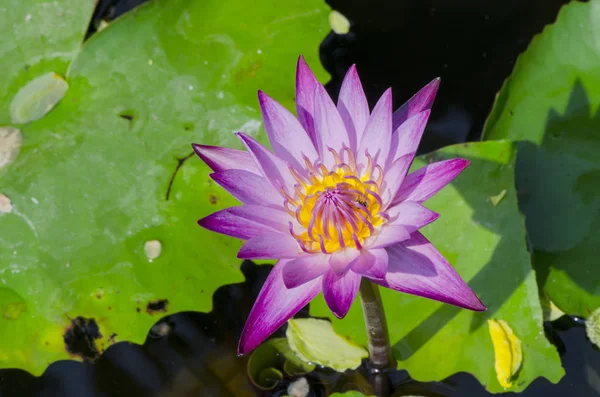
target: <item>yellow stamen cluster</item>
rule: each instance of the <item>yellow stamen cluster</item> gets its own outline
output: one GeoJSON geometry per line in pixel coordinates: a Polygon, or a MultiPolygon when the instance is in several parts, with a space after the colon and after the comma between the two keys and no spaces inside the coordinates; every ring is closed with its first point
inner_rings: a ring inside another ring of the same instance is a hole
{"type": "Polygon", "coordinates": [[[340,154],[330,149],[331,154],[335,160],[335,165],[329,169],[321,163],[313,164],[305,157],[306,176],[301,175],[290,166],[290,171],[297,182],[293,196],[285,193],[285,205],[290,214],[295,217],[303,230],[295,230],[290,222],[290,231],[305,252],[312,253],[320,252],[329,253],[348,247],[361,249],[365,239],[372,235],[377,227],[387,220],[386,214],[380,212],[382,205],[380,194],[383,173],[381,167],[374,164],[370,155],[366,154],[368,162],[364,170],[360,170],[350,149],[344,148],[340,154]]]}

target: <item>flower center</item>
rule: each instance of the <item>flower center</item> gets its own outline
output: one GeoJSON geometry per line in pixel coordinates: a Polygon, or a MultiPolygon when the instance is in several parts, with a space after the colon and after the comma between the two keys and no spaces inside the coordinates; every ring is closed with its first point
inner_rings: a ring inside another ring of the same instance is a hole
{"type": "Polygon", "coordinates": [[[382,203],[379,194],[383,174],[381,167],[374,165],[371,157],[367,153],[368,165],[359,171],[352,153],[347,147],[341,151],[345,158],[333,150],[330,150],[335,159],[335,165],[329,169],[322,164],[315,165],[305,158],[306,170],[308,174],[308,180],[297,173],[294,169],[289,168],[297,182],[294,196],[286,194],[285,206],[302,227],[303,231],[295,230],[290,222],[290,231],[305,252],[313,253],[318,252],[331,253],[350,246],[361,250],[364,240],[373,234],[376,228],[386,221],[386,214],[380,213],[382,203]]]}

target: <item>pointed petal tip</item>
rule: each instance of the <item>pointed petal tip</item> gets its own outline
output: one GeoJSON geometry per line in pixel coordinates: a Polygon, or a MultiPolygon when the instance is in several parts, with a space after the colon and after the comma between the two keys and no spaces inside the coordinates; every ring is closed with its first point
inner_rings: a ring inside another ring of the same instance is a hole
{"type": "Polygon", "coordinates": [[[197,155],[201,158],[202,158],[202,153],[203,149],[207,146],[195,143],[193,143],[191,144],[192,148],[196,154],[197,155]]]}
{"type": "Polygon", "coordinates": [[[240,338],[237,349],[237,357],[241,357],[247,354],[255,348],[256,347],[251,347],[247,346],[246,337],[246,330],[244,329],[240,338]]]}
{"type": "Polygon", "coordinates": [[[471,164],[470,160],[462,158],[455,158],[457,159],[453,159],[455,167],[457,168],[458,172],[461,172],[471,164]]]}
{"type": "Polygon", "coordinates": [[[472,310],[475,311],[479,312],[483,312],[487,311],[487,308],[481,301],[477,296],[474,297],[478,300],[477,301],[473,306],[472,310]]]}
{"type": "Polygon", "coordinates": [[[264,91],[260,90],[258,90],[257,93],[258,98],[261,105],[268,100],[271,99],[264,91]]]}
{"type": "Polygon", "coordinates": [[[340,312],[337,310],[332,310],[332,313],[337,317],[335,318],[342,319],[346,316],[347,313],[340,312]]]}
{"type": "Polygon", "coordinates": [[[251,139],[251,137],[246,134],[242,132],[234,132],[235,136],[237,137],[244,142],[245,142],[251,139]]]}

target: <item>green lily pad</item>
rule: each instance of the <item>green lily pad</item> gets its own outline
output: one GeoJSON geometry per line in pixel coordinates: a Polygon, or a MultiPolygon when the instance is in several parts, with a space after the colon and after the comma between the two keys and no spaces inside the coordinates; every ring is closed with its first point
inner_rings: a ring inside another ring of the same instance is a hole
{"type": "MultiPolygon", "coordinates": [[[[535,276],[525,244],[525,231],[518,211],[513,177],[514,173],[515,147],[508,141],[458,144],[416,159],[413,169],[419,168],[430,162],[457,157],[468,158],[472,163],[454,182],[425,203],[427,207],[441,214],[440,218],[423,229],[424,233],[457,270],[488,308],[486,312],[476,313],[449,305],[381,288],[394,355],[400,368],[407,370],[414,379],[422,381],[441,380],[460,371],[472,373],[492,393],[507,391],[498,382],[494,367],[494,350],[487,326],[487,319],[505,320],[523,344],[523,364],[509,391],[521,391],[537,377],[544,377],[555,383],[564,375],[557,352],[544,336],[543,319],[535,276]],[[497,206],[490,205],[489,198],[506,189],[505,199],[497,206]]],[[[366,333],[358,298],[347,317],[341,320],[332,319],[336,331],[352,338],[356,342],[366,344],[366,333]]],[[[332,316],[320,297],[311,306],[311,313],[316,316],[332,316]]]]}
{"type": "Polygon", "coordinates": [[[249,378],[255,386],[263,390],[271,390],[284,378],[281,369],[288,375],[293,376],[302,375],[312,371],[316,368],[315,364],[305,362],[298,358],[291,349],[286,338],[274,338],[268,340],[259,346],[251,354],[247,364],[247,372],[249,378]],[[274,374],[278,372],[281,376],[278,381],[274,382],[278,378],[270,378],[266,379],[260,374],[274,374]]]}
{"type": "MultiPolygon", "coordinates": [[[[0,194],[13,206],[11,211],[0,215],[0,354],[0,367],[24,368],[38,376],[50,362],[71,357],[93,359],[112,342],[126,340],[142,344],[152,324],[165,314],[183,311],[211,311],[213,291],[221,285],[243,281],[236,254],[240,244],[233,239],[203,230],[196,225],[196,220],[223,207],[235,205],[235,200],[208,179],[209,170],[199,159],[192,157],[191,142],[241,148],[233,134],[236,130],[256,134],[262,126],[255,92],[260,88],[293,108],[295,63],[302,52],[320,77],[326,76],[318,61],[318,46],[328,29],[326,4],[320,0],[261,1],[200,1],[172,0],[151,2],[126,14],[87,41],[65,75],[70,89],[57,106],[42,119],[22,126],[23,144],[18,157],[0,171],[0,194]],[[64,344],[82,324],[96,343],[83,353],[64,344]]],[[[28,46],[29,36],[16,36],[14,45],[28,46]]],[[[8,115],[8,100],[1,109],[8,115]]],[[[4,57],[4,64],[14,60],[4,57]]]]}
{"type": "Polygon", "coordinates": [[[3,0],[0,15],[0,37],[5,38],[0,43],[0,59],[2,59],[2,76],[0,80],[0,125],[11,123],[10,104],[17,92],[33,80],[47,73],[54,72],[59,75],[64,76],[71,61],[79,51],[95,7],[95,1],[67,0],[56,1],[36,0],[3,0]]]}
{"type": "Polygon", "coordinates": [[[356,369],[361,365],[362,359],[368,357],[369,353],[366,349],[337,334],[329,321],[312,318],[307,318],[303,319],[289,319],[286,335],[290,347],[300,359],[306,362],[318,364],[322,366],[329,367],[339,372],[342,372],[348,369],[356,369]]]}
{"type": "Polygon", "coordinates": [[[600,0],[593,0],[587,3],[574,2],[562,8],[555,24],[547,27],[542,34],[534,38],[525,53],[520,56],[511,75],[504,84],[486,124],[484,135],[485,139],[509,139],[521,142],[516,167],[516,180],[520,208],[526,217],[527,232],[534,251],[534,266],[538,270],[540,282],[549,298],[564,312],[585,317],[600,306],[600,268],[597,263],[597,248],[600,243],[600,134],[600,113],[596,110],[600,104],[600,76],[597,70],[600,57],[600,0]]]}

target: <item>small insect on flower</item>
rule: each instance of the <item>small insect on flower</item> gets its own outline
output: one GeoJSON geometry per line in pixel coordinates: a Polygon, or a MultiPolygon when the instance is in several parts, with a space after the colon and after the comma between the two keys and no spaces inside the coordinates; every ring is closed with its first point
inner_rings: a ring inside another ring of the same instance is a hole
{"type": "Polygon", "coordinates": [[[346,315],[358,291],[362,277],[388,288],[441,301],[468,309],[480,311],[486,308],[452,267],[418,229],[434,221],[439,215],[421,205],[456,177],[470,163],[464,159],[453,159],[430,164],[408,175],[439,84],[438,78],[428,84],[393,114],[391,90],[386,91],[371,112],[355,67],[351,67],[344,79],[336,106],[301,56],[298,61],[296,80],[297,117],[264,93],[258,94],[264,124],[273,152],[242,132],[237,134],[247,151],[194,144],[194,151],[215,171],[210,177],[244,204],[211,214],[198,223],[209,230],[246,240],[237,257],[247,259],[279,259],[263,286],[245,325],[238,348],[239,355],[252,350],[322,291],[329,308],[339,319],[346,315]]]}

